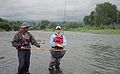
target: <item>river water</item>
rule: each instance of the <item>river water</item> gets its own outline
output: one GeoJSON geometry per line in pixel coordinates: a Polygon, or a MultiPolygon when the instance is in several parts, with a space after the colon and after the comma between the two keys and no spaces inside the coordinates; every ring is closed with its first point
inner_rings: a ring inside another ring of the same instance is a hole
{"type": "MultiPolygon", "coordinates": [[[[67,41],[67,45],[65,49],[67,50],[67,51],[64,57],[62,58],[61,63],[61,69],[63,72],[63,74],[120,74],[120,35],[102,34],[98,34],[79,32],[65,32],[65,34],[67,41]]],[[[16,74],[17,72],[18,61],[16,49],[13,46],[12,48],[11,42],[13,38],[13,37],[16,32],[0,32],[0,74],[16,74]]],[[[31,57],[30,72],[33,74],[49,74],[48,67],[48,65],[50,61],[50,55],[49,51],[33,50],[30,51],[32,52],[31,57]]],[[[41,47],[46,48],[50,48],[49,39],[51,35],[53,32],[32,31],[31,31],[31,33],[35,38],[35,39],[44,41],[45,43],[46,44],[41,44],[41,47]]],[[[33,48],[35,48],[34,45],[33,48]]]]}

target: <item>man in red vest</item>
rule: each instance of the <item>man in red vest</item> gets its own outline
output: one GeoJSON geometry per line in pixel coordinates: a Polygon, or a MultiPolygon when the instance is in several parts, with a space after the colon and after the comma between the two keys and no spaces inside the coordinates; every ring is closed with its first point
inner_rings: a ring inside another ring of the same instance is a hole
{"type": "Polygon", "coordinates": [[[50,41],[51,47],[53,51],[50,51],[52,56],[51,57],[51,61],[49,65],[49,68],[48,68],[50,72],[56,70],[57,71],[61,71],[59,65],[60,65],[60,61],[63,56],[65,53],[66,52],[62,51],[63,49],[66,45],[67,44],[65,36],[61,33],[61,29],[63,29],[59,26],[55,26],[57,27],[54,29],[56,29],[56,33],[55,33],[51,36],[50,41]],[[58,50],[58,51],[54,51],[57,50],[58,50]],[[60,50],[61,51],[59,51],[59,50],[60,50]]]}

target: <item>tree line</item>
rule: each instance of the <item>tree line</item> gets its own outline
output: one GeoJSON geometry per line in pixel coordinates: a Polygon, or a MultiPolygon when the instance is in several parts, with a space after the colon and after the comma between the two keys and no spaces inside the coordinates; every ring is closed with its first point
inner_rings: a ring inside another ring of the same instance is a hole
{"type": "Polygon", "coordinates": [[[79,22],[66,22],[68,21],[62,22],[53,22],[46,20],[42,20],[38,23],[34,23],[31,28],[33,30],[37,30],[35,29],[39,30],[50,29],[54,30],[57,25],[60,25],[64,30],[68,30],[72,28],[77,28],[81,26],[82,24],[79,22]]]}
{"type": "Polygon", "coordinates": [[[14,30],[15,31],[19,30],[21,23],[20,21],[10,21],[0,18],[0,31],[9,31],[14,30]]]}
{"type": "MultiPolygon", "coordinates": [[[[75,22],[51,22],[47,20],[42,20],[39,22],[29,22],[31,23],[27,22],[29,23],[31,27],[30,26],[30,30],[42,30],[49,29],[54,30],[57,25],[60,25],[64,30],[68,30],[72,28],[76,28],[81,26],[81,23],[75,22]]],[[[0,31],[17,31],[21,28],[20,27],[24,21],[10,21],[0,18],[0,31]]]]}
{"type": "MultiPolygon", "coordinates": [[[[117,8],[117,6],[108,2],[104,2],[106,3],[98,4],[97,3],[95,10],[90,13],[89,15],[84,17],[83,22],[85,23],[75,22],[70,22],[66,21],[62,22],[53,22],[46,20],[42,20],[38,22],[39,21],[35,22],[33,22],[29,25],[31,25],[30,29],[33,30],[39,30],[50,29],[54,30],[56,25],[61,25],[64,30],[68,30],[80,27],[88,26],[91,27],[95,27],[96,29],[100,28],[101,29],[108,28],[117,29],[115,28],[120,28],[120,12],[117,8]]],[[[19,30],[21,25],[24,21],[10,21],[0,18],[0,32],[1,30],[4,31],[12,31],[10,30],[14,31],[12,30],[16,31],[19,30]]]]}
{"type": "Polygon", "coordinates": [[[120,12],[117,8],[117,6],[108,2],[104,2],[106,3],[98,4],[97,3],[95,10],[90,13],[90,15],[84,17],[83,22],[84,20],[85,25],[89,25],[93,27],[106,28],[111,28],[115,29],[116,28],[120,28],[120,12]]]}

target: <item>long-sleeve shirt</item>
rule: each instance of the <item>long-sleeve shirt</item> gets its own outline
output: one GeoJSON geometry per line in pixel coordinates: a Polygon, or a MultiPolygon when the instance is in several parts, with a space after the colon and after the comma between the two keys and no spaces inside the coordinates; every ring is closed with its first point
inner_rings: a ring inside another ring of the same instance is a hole
{"type": "MultiPolygon", "coordinates": [[[[15,34],[13,39],[12,44],[14,47],[19,48],[22,46],[21,43],[18,42],[22,39],[22,32],[21,31],[15,34]]],[[[30,48],[30,42],[33,46],[34,45],[38,47],[40,47],[40,46],[36,41],[32,35],[28,32],[26,33],[30,36],[30,40],[28,45],[30,48]]]]}
{"type": "MultiPolygon", "coordinates": [[[[50,42],[51,46],[56,46],[56,42],[55,44],[54,40],[56,36],[56,34],[52,34],[54,35],[51,35],[50,42]]],[[[65,36],[63,34],[60,34],[60,37],[62,35],[63,37],[63,41],[62,45],[64,48],[67,44],[67,42],[65,36]]]]}

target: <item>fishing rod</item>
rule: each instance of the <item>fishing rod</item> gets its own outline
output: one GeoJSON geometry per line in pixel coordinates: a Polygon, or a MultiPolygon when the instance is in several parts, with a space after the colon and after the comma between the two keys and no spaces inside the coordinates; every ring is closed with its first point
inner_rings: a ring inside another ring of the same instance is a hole
{"type": "Polygon", "coordinates": [[[35,50],[48,51],[67,51],[65,50],[61,50],[63,49],[59,50],[56,50],[52,48],[51,49],[47,48],[29,48],[21,47],[21,50],[27,50],[32,49],[30,50],[35,50]]]}
{"type": "Polygon", "coordinates": [[[64,15],[63,26],[63,35],[64,33],[65,26],[66,18],[66,4],[67,6],[66,0],[63,1],[65,1],[64,4],[64,13],[63,17],[64,15]]]}

